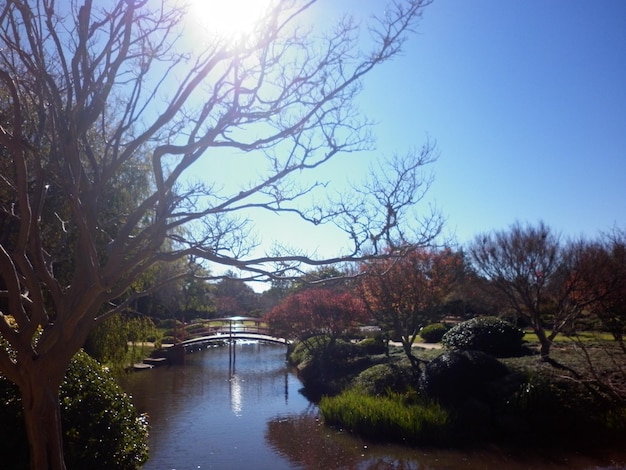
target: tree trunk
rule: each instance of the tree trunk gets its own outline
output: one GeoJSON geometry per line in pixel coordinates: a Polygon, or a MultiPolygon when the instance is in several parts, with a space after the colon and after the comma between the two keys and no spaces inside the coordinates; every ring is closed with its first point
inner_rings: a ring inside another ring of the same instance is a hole
{"type": "Polygon", "coordinates": [[[405,354],[409,360],[413,369],[415,370],[419,370],[419,366],[420,362],[418,358],[413,355],[412,350],[412,343],[404,337],[402,337],[401,340],[403,348],[405,354]]]}
{"type": "Polygon", "coordinates": [[[550,360],[550,350],[552,343],[551,339],[546,336],[545,331],[541,328],[535,328],[535,333],[539,340],[540,344],[540,352],[541,360],[546,362],[550,360]]]}
{"type": "Polygon", "coordinates": [[[29,374],[26,378],[26,383],[20,385],[26,429],[29,441],[30,457],[30,470],[66,470],[63,454],[63,443],[59,397],[59,388],[61,379],[55,380],[54,375],[40,370],[39,373],[29,374]]]}

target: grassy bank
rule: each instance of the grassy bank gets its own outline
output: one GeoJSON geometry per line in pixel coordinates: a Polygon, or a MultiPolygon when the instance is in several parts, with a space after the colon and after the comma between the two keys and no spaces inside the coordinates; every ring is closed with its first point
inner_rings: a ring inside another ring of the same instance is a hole
{"type": "Polygon", "coordinates": [[[340,426],[367,438],[378,439],[383,435],[386,440],[415,444],[436,443],[444,440],[449,424],[449,413],[437,403],[411,403],[406,396],[398,394],[391,394],[387,396],[371,396],[356,390],[349,390],[334,397],[323,397],[319,405],[322,414],[327,424],[340,426]]]}
{"type": "Polygon", "coordinates": [[[491,356],[469,353],[465,356],[448,351],[415,349],[415,354],[422,362],[422,369],[415,372],[399,349],[392,348],[389,355],[368,353],[357,345],[342,344],[333,348],[322,342],[316,347],[301,348],[294,356],[305,382],[305,388],[315,388],[317,381],[327,384],[319,405],[325,422],[372,439],[414,444],[509,443],[526,446],[578,446],[612,445],[616,442],[623,443],[626,432],[626,406],[601,382],[612,374],[619,376],[619,365],[614,362],[619,353],[616,343],[590,335],[576,340],[569,338],[555,343],[553,350],[554,363],[543,363],[530,342],[528,355],[497,360],[491,356]],[[584,351],[578,341],[584,341],[584,351]]]}

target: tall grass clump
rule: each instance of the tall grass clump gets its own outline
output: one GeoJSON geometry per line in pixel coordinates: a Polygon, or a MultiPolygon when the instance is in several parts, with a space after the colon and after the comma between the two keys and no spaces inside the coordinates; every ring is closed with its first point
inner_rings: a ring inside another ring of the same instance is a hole
{"type": "Polygon", "coordinates": [[[406,403],[402,394],[392,394],[383,397],[367,395],[353,388],[333,397],[323,397],[319,404],[319,408],[326,423],[330,425],[338,425],[364,437],[374,440],[399,441],[409,444],[418,444],[442,442],[447,437],[450,420],[447,412],[434,402],[415,404],[406,403]]]}

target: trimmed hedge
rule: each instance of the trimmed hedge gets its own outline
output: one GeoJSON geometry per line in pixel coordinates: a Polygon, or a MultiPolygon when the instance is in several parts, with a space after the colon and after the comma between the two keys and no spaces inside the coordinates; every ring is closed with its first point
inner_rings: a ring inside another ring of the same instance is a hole
{"type": "Polygon", "coordinates": [[[460,351],[446,351],[428,363],[419,379],[419,388],[428,398],[444,403],[460,403],[471,397],[482,397],[489,395],[485,392],[489,387],[489,383],[502,378],[509,374],[508,368],[491,355],[478,351],[460,351]]]}
{"type": "Polygon", "coordinates": [[[381,336],[379,336],[362,340],[357,344],[364,349],[367,354],[374,355],[383,354],[388,350],[381,336]]]}
{"type": "Polygon", "coordinates": [[[387,395],[390,390],[399,393],[404,393],[415,387],[417,381],[412,368],[409,365],[387,364],[377,364],[364,370],[354,379],[353,384],[355,388],[364,393],[374,396],[380,396],[387,395]]]}
{"type": "Polygon", "coordinates": [[[420,337],[427,343],[437,343],[441,341],[444,334],[450,329],[442,323],[434,323],[426,326],[420,330],[420,337]]]}
{"type": "Polygon", "coordinates": [[[522,350],[522,341],[524,333],[521,329],[508,322],[496,317],[477,317],[470,320],[457,324],[442,336],[442,344],[448,349],[471,350],[479,351],[496,356],[503,357],[519,355],[522,350]]]}

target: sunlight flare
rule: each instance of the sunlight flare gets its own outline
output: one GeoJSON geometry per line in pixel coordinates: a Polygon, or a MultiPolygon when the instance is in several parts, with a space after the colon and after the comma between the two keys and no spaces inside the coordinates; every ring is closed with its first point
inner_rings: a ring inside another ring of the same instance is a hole
{"type": "Polygon", "coordinates": [[[257,22],[262,19],[275,2],[271,0],[190,0],[188,12],[189,19],[198,26],[199,30],[209,38],[219,38],[228,40],[239,41],[254,37],[257,22]]]}

